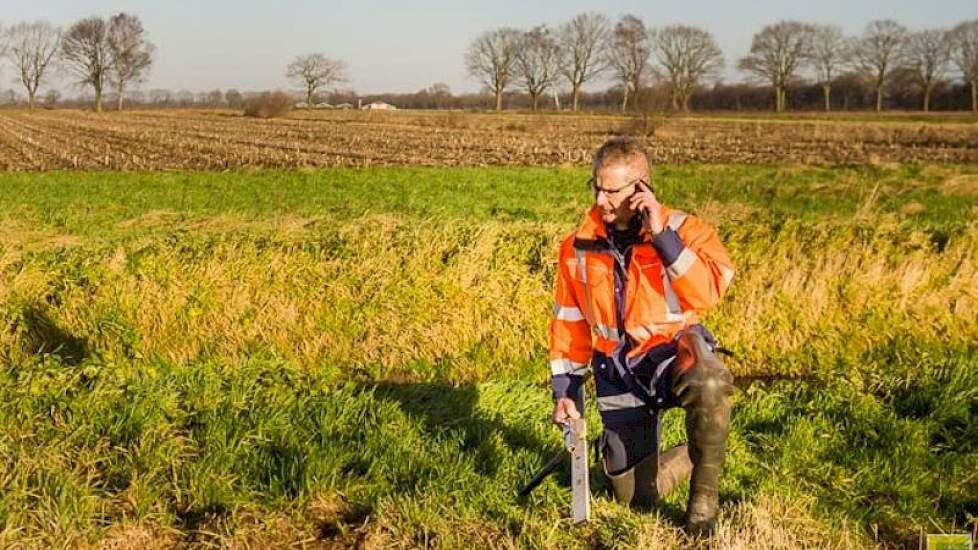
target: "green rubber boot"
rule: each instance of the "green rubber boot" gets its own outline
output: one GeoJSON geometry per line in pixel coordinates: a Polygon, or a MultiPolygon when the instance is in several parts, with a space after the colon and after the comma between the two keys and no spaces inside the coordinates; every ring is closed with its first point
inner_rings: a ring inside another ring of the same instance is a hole
{"type": "Polygon", "coordinates": [[[657,478],[657,491],[658,497],[665,497],[675,489],[680,483],[689,479],[692,468],[692,465],[689,454],[688,445],[682,444],[668,450],[660,455],[657,478]]]}
{"type": "Polygon", "coordinates": [[[685,422],[689,444],[689,454],[692,465],[689,498],[685,516],[686,532],[693,536],[709,536],[715,528],[718,505],[718,482],[724,466],[726,441],[730,428],[731,398],[733,391],[733,377],[714,355],[700,335],[693,333],[684,333],[680,340],[680,352],[676,362],[681,364],[674,379],[673,389],[686,412],[685,422]]]}
{"type": "Polygon", "coordinates": [[[615,500],[626,505],[640,507],[649,507],[656,500],[656,484],[657,468],[656,453],[653,453],[639,462],[634,466],[622,472],[615,474],[610,474],[607,469],[607,465],[603,463],[605,475],[611,484],[615,500]]]}

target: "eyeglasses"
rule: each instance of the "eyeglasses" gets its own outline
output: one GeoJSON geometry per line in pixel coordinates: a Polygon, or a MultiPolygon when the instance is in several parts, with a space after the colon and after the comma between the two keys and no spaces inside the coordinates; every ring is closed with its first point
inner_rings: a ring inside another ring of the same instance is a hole
{"type": "Polygon", "coordinates": [[[595,177],[591,177],[588,181],[589,187],[596,198],[598,197],[599,193],[604,193],[608,198],[614,200],[628,196],[632,193],[625,194],[624,191],[630,188],[634,188],[641,184],[643,184],[651,190],[653,190],[648,180],[641,178],[617,189],[606,189],[598,187],[595,177]]]}

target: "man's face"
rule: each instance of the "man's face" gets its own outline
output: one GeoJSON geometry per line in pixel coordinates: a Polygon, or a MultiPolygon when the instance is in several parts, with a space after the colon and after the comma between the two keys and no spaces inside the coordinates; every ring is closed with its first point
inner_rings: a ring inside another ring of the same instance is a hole
{"type": "Polygon", "coordinates": [[[598,170],[593,186],[595,193],[595,203],[600,209],[602,220],[607,224],[615,225],[621,228],[626,227],[636,213],[629,207],[629,199],[635,191],[639,181],[650,182],[648,162],[641,158],[628,160],[605,164],[598,170]]]}

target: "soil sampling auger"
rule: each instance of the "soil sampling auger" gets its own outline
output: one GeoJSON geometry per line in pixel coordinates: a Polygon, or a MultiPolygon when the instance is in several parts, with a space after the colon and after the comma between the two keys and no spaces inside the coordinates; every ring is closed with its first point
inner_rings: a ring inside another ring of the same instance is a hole
{"type": "Polygon", "coordinates": [[[590,501],[588,447],[586,423],[584,416],[584,384],[586,378],[582,382],[574,403],[582,417],[575,419],[570,419],[562,425],[564,447],[548,461],[546,465],[519,491],[519,497],[524,498],[530,494],[545,478],[555,471],[565,460],[569,455],[571,464],[572,510],[572,518],[575,525],[588,522],[590,515],[590,501]]]}

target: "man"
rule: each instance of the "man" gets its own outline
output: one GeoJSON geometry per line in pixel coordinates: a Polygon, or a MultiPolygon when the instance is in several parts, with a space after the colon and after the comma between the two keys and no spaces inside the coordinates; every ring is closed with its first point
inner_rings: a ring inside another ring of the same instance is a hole
{"type": "Polygon", "coordinates": [[[652,191],[647,153],[636,140],[614,137],[595,152],[591,185],[595,201],[578,229],[566,238],[560,248],[553,317],[549,331],[550,362],[555,403],[553,421],[559,424],[580,416],[577,404],[585,373],[593,366],[598,406],[604,427],[600,443],[604,469],[617,500],[630,504],[648,506],[692,472],[685,519],[687,532],[694,535],[710,534],[714,527],[718,503],[717,487],[723,464],[729,426],[733,378],[714,355],[715,339],[699,321],[700,314],[717,304],[732,280],[734,269],[713,228],[693,216],[660,205],[652,191]],[[685,409],[688,444],[659,455],[659,423],[661,411],[677,405],[685,409]]]}

